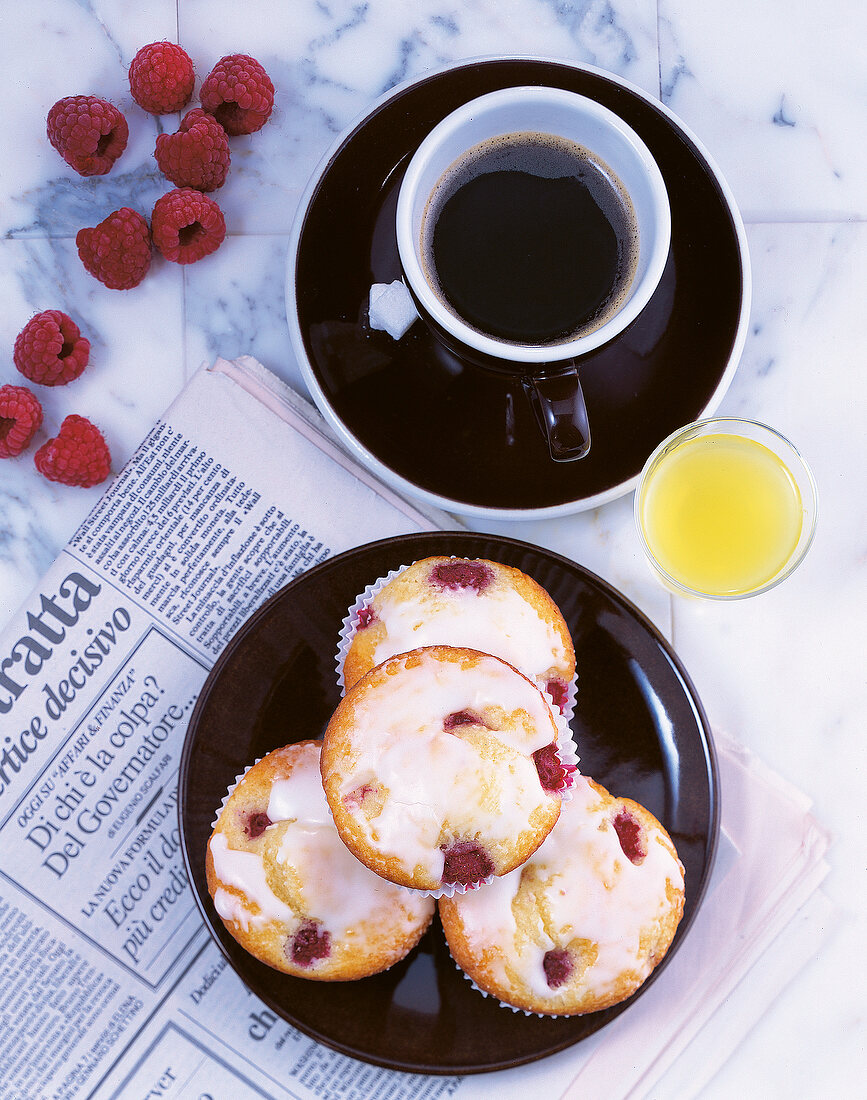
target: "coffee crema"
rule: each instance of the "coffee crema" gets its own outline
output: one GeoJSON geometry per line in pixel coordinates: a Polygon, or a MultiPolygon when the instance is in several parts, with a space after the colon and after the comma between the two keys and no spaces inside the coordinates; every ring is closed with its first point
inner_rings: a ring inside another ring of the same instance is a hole
{"type": "Polygon", "coordinates": [[[587,149],[558,135],[522,131],[491,138],[470,149],[445,172],[432,192],[421,223],[421,254],[427,280],[445,307],[472,328],[503,342],[542,346],[562,344],[596,330],[617,313],[627,295],[637,267],[638,228],[631,202],[617,176],[587,149]]]}

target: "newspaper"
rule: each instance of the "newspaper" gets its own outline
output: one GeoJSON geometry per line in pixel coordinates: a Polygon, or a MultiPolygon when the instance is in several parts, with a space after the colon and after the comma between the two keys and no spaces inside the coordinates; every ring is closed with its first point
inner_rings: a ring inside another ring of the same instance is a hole
{"type": "MultiPolygon", "coordinates": [[[[453,517],[410,504],[377,482],[344,454],[312,408],[247,357],[199,371],[109,488],[0,638],[0,1100],[70,1100],[74,1097],[242,1100],[265,1097],[275,1100],[436,1100],[440,1097],[519,1099],[529,1091],[564,1097],[583,1072],[607,1082],[606,1097],[626,1095],[614,1081],[623,1057],[604,1031],[577,1047],[536,1064],[500,1073],[452,1077],[399,1073],[367,1065],[323,1047],[282,1020],[243,986],[209,936],[198,913],[182,859],[177,814],[177,770],[189,715],[210,668],[240,622],[294,575],[336,553],[373,539],[456,526],[453,517]]],[[[663,1029],[625,1020],[621,1022],[649,1032],[640,1055],[626,1059],[636,1075],[654,1063],[684,1022],[674,1013],[663,1029]]],[[[689,1014],[702,999],[700,943],[691,955],[689,1014]]],[[[781,928],[804,900],[787,879],[790,913],[773,901],[781,928]]],[[[818,883],[823,845],[813,844],[811,869],[796,881],[818,883]]],[[[790,814],[792,836],[800,833],[805,807],[798,802],[790,814]]],[[[715,889],[708,901],[723,903],[734,891],[715,889]]],[[[678,998],[675,976],[666,983],[670,1006],[678,998]]],[[[720,860],[714,880],[733,874],[720,860]]],[[[665,1000],[662,980],[651,991],[665,1000]]],[[[772,880],[766,865],[758,887],[772,880]]],[[[711,955],[722,959],[717,935],[711,955]]],[[[706,1018],[717,1002],[705,1000],[706,1018]]]]}
{"type": "MultiPolygon", "coordinates": [[[[456,525],[447,516],[413,507],[377,483],[342,454],[311,409],[250,359],[202,369],[147,437],[0,638],[0,1096],[26,1100],[91,1095],[131,1043],[139,1053],[122,1061],[126,1076],[104,1095],[243,1097],[269,1095],[272,1086],[248,1067],[265,1038],[300,1056],[276,1095],[315,1096],[324,1071],[299,1034],[281,1025],[242,990],[221,996],[232,979],[204,931],[184,870],[177,817],[177,772],[187,721],[208,671],[240,622],[294,575],[336,553],[372,539],[456,525]],[[215,1053],[216,1035],[227,1045],[225,1058],[215,1053]]],[[[367,1068],[358,1065],[359,1096],[367,1068]]]]}

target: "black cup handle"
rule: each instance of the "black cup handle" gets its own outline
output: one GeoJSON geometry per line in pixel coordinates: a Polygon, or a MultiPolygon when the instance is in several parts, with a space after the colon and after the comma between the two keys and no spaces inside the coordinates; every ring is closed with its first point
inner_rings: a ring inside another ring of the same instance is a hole
{"type": "Polygon", "coordinates": [[[570,366],[548,371],[543,369],[523,378],[523,386],[533,408],[541,430],[547,441],[550,455],[553,461],[562,462],[573,461],[584,457],[590,450],[591,437],[587,411],[577,369],[574,363],[570,366]]]}

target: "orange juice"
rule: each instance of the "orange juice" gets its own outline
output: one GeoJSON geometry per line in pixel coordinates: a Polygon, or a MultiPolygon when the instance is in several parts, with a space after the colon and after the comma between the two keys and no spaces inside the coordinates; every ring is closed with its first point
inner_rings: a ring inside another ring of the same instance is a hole
{"type": "Polygon", "coordinates": [[[804,510],[797,482],[781,458],[762,443],[744,436],[728,434],[710,434],[687,439],[662,455],[648,473],[641,488],[637,513],[648,548],[666,574],[682,585],[699,593],[717,596],[734,596],[758,590],[774,578],[786,565],[800,541],[804,510]]]}

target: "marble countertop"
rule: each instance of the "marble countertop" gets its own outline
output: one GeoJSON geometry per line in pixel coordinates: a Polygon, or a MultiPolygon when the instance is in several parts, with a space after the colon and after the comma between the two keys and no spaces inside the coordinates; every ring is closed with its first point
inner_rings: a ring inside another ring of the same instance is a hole
{"type": "MultiPolygon", "coordinates": [[[[119,0],[30,0],[2,12],[3,151],[0,166],[0,384],[19,381],[11,356],[15,336],[34,312],[51,307],[69,312],[92,341],[91,366],[73,386],[40,390],[48,426],[77,411],[102,425],[118,470],[201,362],[248,353],[303,392],[284,317],[284,264],[291,225],[303,187],[334,136],[394,84],[459,58],[508,53],[558,57],[611,70],[661,100],[702,140],[728,181],[745,221],[753,274],[752,318],[740,365],[719,411],[769,422],[796,442],[813,467],[821,494],[816,543],[801,568],[782,586],[758,598],[727,604],[694,602],[666,594],[651,576],[640,554],[629,496],[575,516],[521,523],[471,521],[470,526],[535,542],[575,559],[619,588],[657,623],[681,655],[715,727],[732,735],[814,800],[814,813],[832,835],[826,891],[835,905],[834,928],[708,1088],[705,1096],[828,1097],[844,1094],[856,1069],[866,1070],[863,1017],[867,896],[863,850],[867,742],[864,732],[867,562],[864,465],[867,382],[863,353],[867,283],[867,7],[859,0],[702,0],[271,0],[153,0],[134,6],[119,0]],[[109,291],[82,270],[74,234],[124,204],[147,212],[167,187],[152,158],[155,135],[177,123],[147,115],[132,104],[125,72],[139,46],[163,38],[180,42],[193,58],[200,80],[222,54],[244,51],[260,59],[277,87],[275,113],[261,133],[232,140],[232,172],[216,198],[226,215],[228,238],[213,256],[184,269],[156,257],[150,274],[135,291],[109,291]],[[87,92],[98,93],[124,109],[131,125],[128,150],[108,176],[87,180],[67,168],[45,138],[45,116],[57,98],[87,92]]],[[[0,463],[0,628],[20,604],[102,492],[56,486],[37,474],[30,454],[0,463]]]]}

